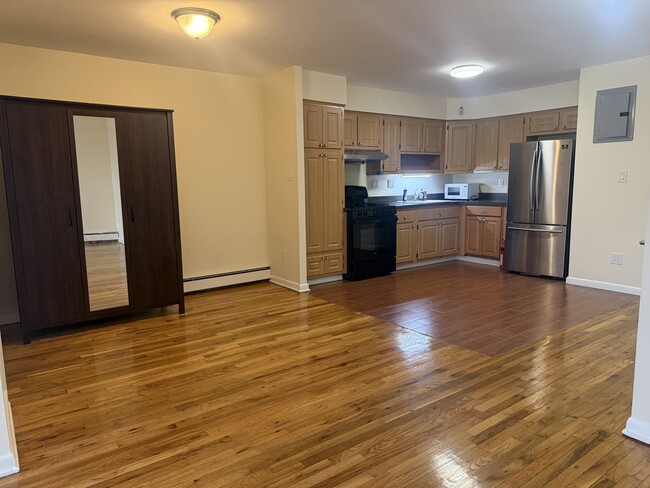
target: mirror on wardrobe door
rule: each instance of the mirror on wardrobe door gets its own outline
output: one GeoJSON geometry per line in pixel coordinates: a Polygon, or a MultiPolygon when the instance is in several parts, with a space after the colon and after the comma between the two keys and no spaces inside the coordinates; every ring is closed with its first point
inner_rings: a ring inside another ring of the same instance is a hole
{"type": "Polygon", "coordinates": [[[90,311],[94,311],[127,306],[129,302],[120,185],[115,123],[115,118],[73,115],[75,145],[81,202],[84,243],[90,311]]]}

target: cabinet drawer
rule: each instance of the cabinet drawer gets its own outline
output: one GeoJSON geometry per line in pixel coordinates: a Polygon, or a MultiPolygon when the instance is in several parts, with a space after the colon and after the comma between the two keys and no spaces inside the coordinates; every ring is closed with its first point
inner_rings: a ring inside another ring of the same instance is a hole
{"type": "Polygon", "coordinates": [[[483,206],[469,205],[465,208],[467,209],[466,213],[467,215],[501,217],[502,207],[496,206],[483,206]]]}
{"type": "Polygon", "coordinates": [[[398,211],[397,214],[398,219],[398,223],[407,223],[414,222],[417,220],[418,212],[417,210],[408,210],[403,211],[398,211]]]}
{"type": "Polygon", "coordinates": [[[423,209],[418,210],[418,219],[422,221],[423,220],[434,220],[441,219],[458,218],[460,215],[460,206],[452,206],[448,207],[434,207],[423,209]]]}

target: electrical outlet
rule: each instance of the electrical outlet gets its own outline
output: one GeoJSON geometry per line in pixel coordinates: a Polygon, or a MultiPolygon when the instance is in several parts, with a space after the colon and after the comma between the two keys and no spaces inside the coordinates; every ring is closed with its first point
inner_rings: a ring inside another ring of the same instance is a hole
{"type": "Polygon", "coordinates": [[[387,188],[394,188],[395,186],[395,181],[391,179],[388,179],[387,182],[387,188]]]}
{"type": "Polygon", "coordinates": [[[504,178],[499,178],[498,181],[498,187],[502,188],[503,186],[504,188],[504,178]]]}
{"type": "Polygon", "coordinates": [[[618,175],[618,182],[621,183],[627,183],[628,174],[628,170],[619,170],[618,175]]]}
{"type": "Polygon", "coordinates": [[[378,180],[376,179],[371,179],[371,189],[378,189],[378,180]]]}
{"type": "Polygon", "coordinates": [[[286,262],[287,260],[287,255],[286,250],[282,250],[281,253],[281,258],[282,262],[286,262]]]}
{"type": "Polygon", "coordinates": [[[614,252],[610,253],[610,264],[619,265],[623,265],[623,254],[621,253],[617,253],[614,252]]]}

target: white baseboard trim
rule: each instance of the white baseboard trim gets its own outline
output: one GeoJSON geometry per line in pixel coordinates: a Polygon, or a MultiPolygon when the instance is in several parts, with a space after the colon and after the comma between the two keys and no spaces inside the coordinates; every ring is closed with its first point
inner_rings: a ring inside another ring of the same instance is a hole
{"type": "Polygon", "coordinates": [[[342,275],[330,275],[332,276],[327,276],[308,280],[308,283],[310,286],[322,284],[338,281],[342,281],[343,277],[342,275]]]}
{"type": "Polygon", "coordinates": [[[4,477],[19,472],[19,467],[16,460],[12,454],[8,454],[0,457],[0,477],[4,477]]]}
{"type": "Polygon", "coordinates": [[[270,279],[270,270],[266,269],[260,270],[253,270],[246,272],[204,277],[192,278],[184,280],[184,292],[187,293],[218,288],[228,286],[243,284],[256,281],[261,281],[270,279]]]}
{"type": "Polygon", "coordinates": [[[5,391],[3,395],[4,408],[6,427],[6,431],[8,443],[9,453],[0,456],[0,477],[7,476],[18,472],[19,468],[17,447],[15,437],[12,411],[10,402],[8,400],[7,392],[5,391]]]}
{"type": "MultiPolygon", "coordinates": [[[[116,232],[107,232],[105,233],[98,233],[84,234],[84,242],[109,241],[119,241],[119,234],[116,232]]],[[[119,242],[123,242],[123,240],[119,242]]]]}
{"type": "Polygon", "coordinates": [[[483,258],[471,256],[458,256],[456,259],[460,261],[468,262],[476,264],[479,264],[499,267],[501,262],[497,259],[493,259],[483,258]]]}
{"type": "Polygon", "coordinates": [[[270,282],[274,284],[278,285],[296,292],[300,293],[309,292],[309,283],[299,283],[295,282],[276,276],[270,276],[270,282]]]}
{"type": "Polygon", "coordinates": [[[635,287],[613,283],[577,278],[569,276],[566,280],[567,285],[568,284],[611,291],[633,295],[640,296],[641,292],[641,287],[635,287]]]}
{"type": "Polygon", "coordinates": [[[458,256],[451,256],[449,257],[435,258],[428,260],[424,261],[420,261],[413,263],[407,263],[397,264],[396,269],[397,271],[425,266],[439,264],[446,262],[457,260],[458,256]]]}
{"type": "Polygon", "coordinates": [[[650,423],[631,417],[626,421],[626,426],[622,433],[627,436],[637,440],[646,444],[650,444],[650,423]]]}
{"type": "Polygon", "coordinates": [[[499,266],[501,261],[491,259],[469,256],[447,256],[449,257],[433,258],[429,260],[414,262],[416,263],[405,263],[397,265],[397,271],[402,270],[443,263],[453,261],[460,261],[492,266],[499,266]]]}

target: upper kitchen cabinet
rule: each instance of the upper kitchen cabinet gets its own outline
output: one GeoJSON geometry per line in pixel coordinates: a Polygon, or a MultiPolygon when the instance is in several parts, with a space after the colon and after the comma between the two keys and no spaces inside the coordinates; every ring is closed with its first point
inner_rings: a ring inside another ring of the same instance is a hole
{"type": "Polygon", "coordinates": [[[401,128],[400,151],[403,153],[432,153],[436,154],[444,152],[444,122],[438,120],[414,118],[401,118],[401,128]]]}
{"type": "Polygon", "coordinates": [[[476,170],[497,170],[499,121],[496,119],[484,119],[475,122],[474,162],[476,170]]]}
{"type": "Polygon", "coordinates": [[[520,115],[498,118],[498,138],[497,161],[497,170],[509,170],[510,146],[513,143],[519,143],[524,141],[524,131],[525,117],[520,115]]]}
{"type": "Polygon", "coordinates": [[[445,173],[466,173],[472,171],[474,140],[474,132],[475,122],[449,122],[447,125],[447,137],[445,167],[445,173]]]}
{"type": "Polygon", "coordinates": [[[560,126],[562,130],[577,130],[577,115],[578,111],[576,106],[575,108],[564,109],[560,111],[560,126]]]}
{"type": "Polygon", "coordinates": [[[570,107],[568,108],[538,112],[528,114],[527,119],[526,136],[542,135],[565,132],[566,131],[575,131],[577,124],[577,107],[570,107]]]}
{"type": "Polygon", "coordinates": [[[383,137],[383,120],[382,115],[365,113],[345,112],[344,121],[344,144],[346,148],[381,149],[383,137]]]}
{"type": "Polygon", "coordinates": [[[304,116],[304,146],[307,148],[322,148],[339,149],[343,147],[343,134],[344,130],[343,117],[343,110],[341,107],[305,102],[303,106],[304,116]]]}
{"type": "Polygon", "coordinates": [[[382,162],[384,172],[396,172],[400,171],[400,152],[399,148],[400,140],[400,118],[386,116],[383,121],[383,152],[388,155],[388,158],[382,162]]]}

